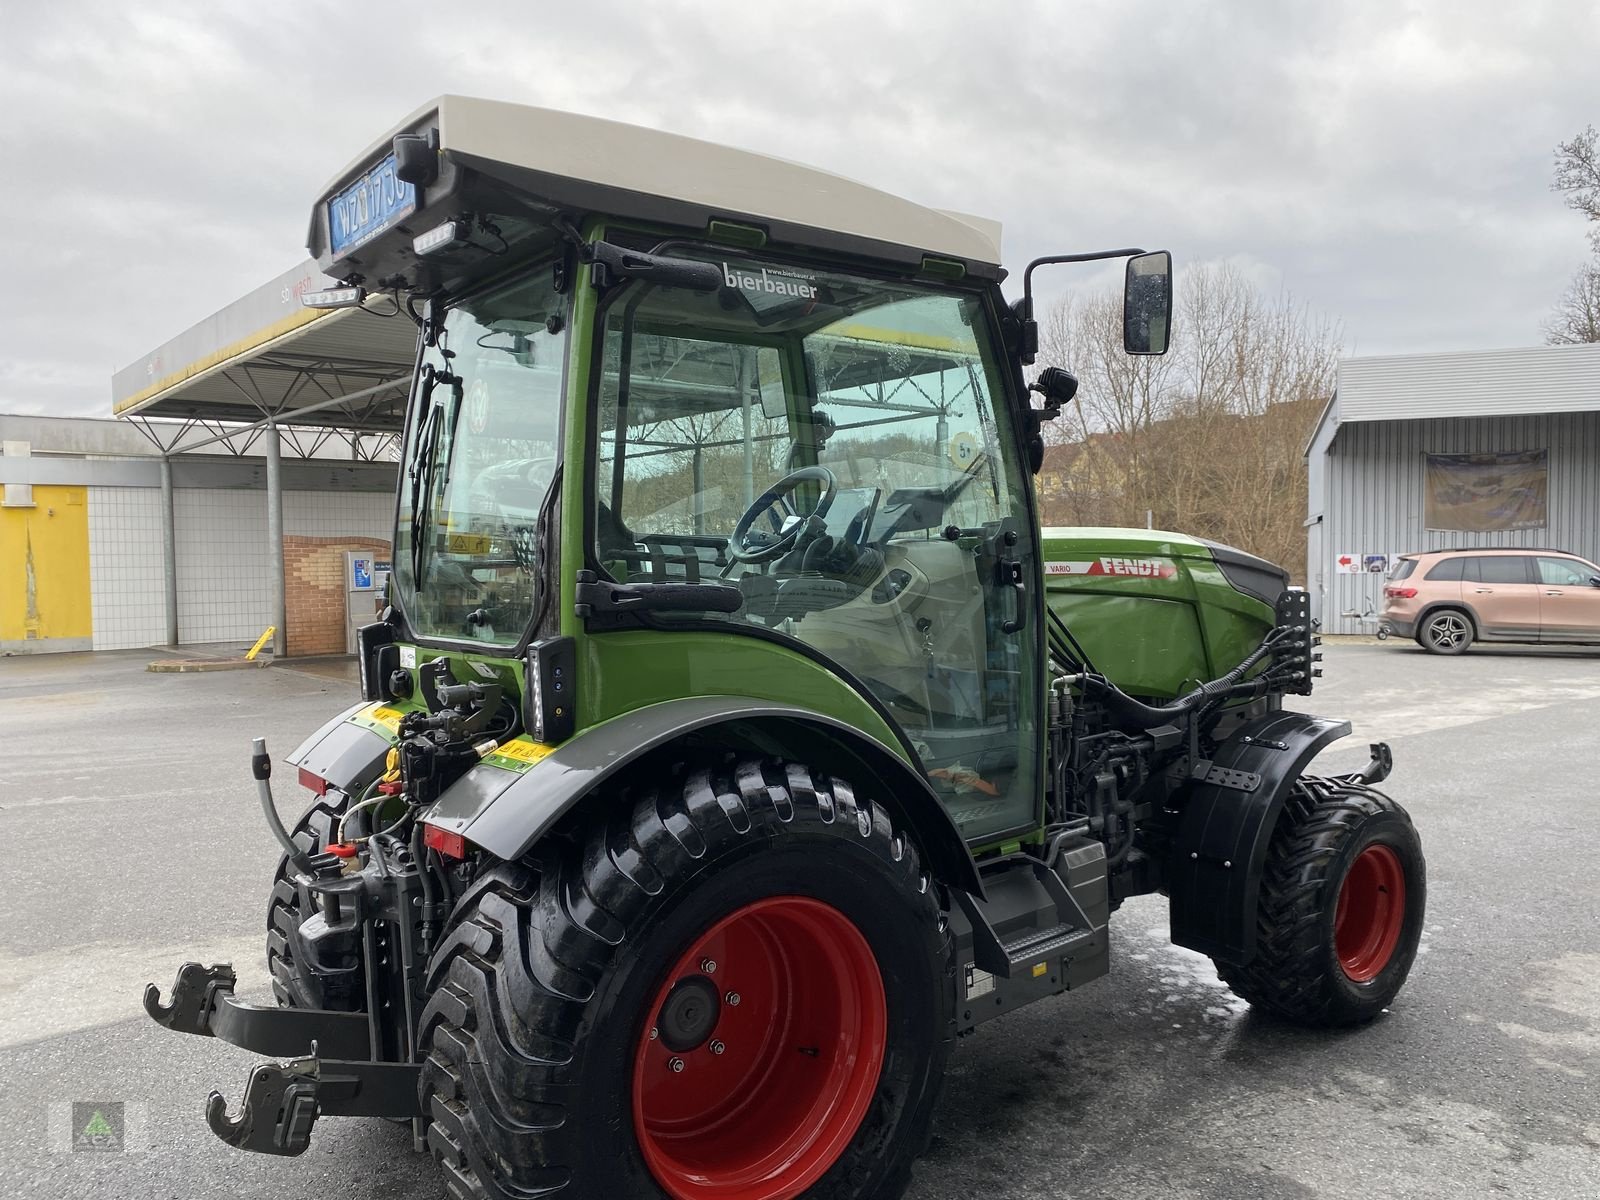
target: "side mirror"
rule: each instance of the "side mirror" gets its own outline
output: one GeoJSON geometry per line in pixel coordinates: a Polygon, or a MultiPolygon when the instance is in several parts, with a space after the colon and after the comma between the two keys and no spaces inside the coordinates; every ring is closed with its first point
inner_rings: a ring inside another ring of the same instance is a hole
{"type": "Polygon", "coordinates": [[[1594,587],[1600,588],[1600,575],[1595,576],[1591,576],[1589,580],[1590,585],[1594,587]]]}
{"type": "Polygon", "coordinates": [[[1127,353],[1135,355],[1163,355],[1168,350],[1172,304],[1171,252],[1160,251],[1134,256],[1127,261],[1124,300],[1124,348],[1127,353]]]}

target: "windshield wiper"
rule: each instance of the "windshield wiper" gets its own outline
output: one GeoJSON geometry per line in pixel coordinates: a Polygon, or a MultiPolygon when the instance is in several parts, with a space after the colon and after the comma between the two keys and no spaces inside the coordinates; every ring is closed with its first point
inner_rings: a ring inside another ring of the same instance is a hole
{"type": "Polygon", "coordinates": [[[432,394],[436,383],[437,375],[432,365],[424,365],[425,378],[421,394],[421,403],[426,409],[426,415],[418,434],[417,453],[410,466],[411,487],[410,492],[411,516],[410,521],[412,578],[415,592],[420,595],[423,590],[422,565],[424,561],[423,544],[427,520],[423,505],[425,481],[431,478],[439,431],[438,424],[438,411],[432,404],[432,394]]]}

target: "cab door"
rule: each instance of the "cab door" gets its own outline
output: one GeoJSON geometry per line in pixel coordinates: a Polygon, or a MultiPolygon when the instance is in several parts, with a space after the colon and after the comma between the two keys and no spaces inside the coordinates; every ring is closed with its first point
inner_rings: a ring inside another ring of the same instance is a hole
{"type": "Polygon", "coordinates": [[[1485,555],[1470,558],[1465,569],[1461,596],[1476,614],[1479,637],[1525,641],[1538,641],[1540,626],[1540,588],[1534,581],[1533,559],[1529,556],[1513,555],[1485,555]]]}
{"type": "Polygon", "coordinates": [[[1555,643],[1600,643],[1600,568],[1583,560],[1540,556],[1536,561],[1539,578],[1541,641],[1555,643]]]}

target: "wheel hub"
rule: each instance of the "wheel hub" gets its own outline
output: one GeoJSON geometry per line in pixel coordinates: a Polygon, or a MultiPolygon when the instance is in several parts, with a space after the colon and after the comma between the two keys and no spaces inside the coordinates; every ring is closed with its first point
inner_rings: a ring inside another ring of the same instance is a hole
{"type": "Polygon", "coordinates": [[[675,1200],[794,1200],[818,1181],[848,1148],[873,1101],[883,1063],[889,1021],[884,986],[875,955],[856,925],[837,908],[809,897],[778,896],[746,905],[716,923],[677,958],[645,1015],[634,1059],[633,1090],[634,1129],[643,1158],[662,1190],[675,1200]]]}
{"type": "Polygon", "coordinates": [[[1377,977],[1388,965],[1399,942],[1404,923],[1406,904],[1405,872],[1396,853],[1388,845],[1368,845],[1355,857],[1341,885],[1335,912],[1335,947],[1343,973],[1354,982],[1365,983],[1377,977]]]}
{"type": "Polygon", "coordinates": [[[681,1053],[695,1050],[705,1043],[715,1028],[720,1014],[720,1001],[715,985],[706,976],[694,976],[680,980],[674,985],[661,1009],[658,1025],[659,1041],[670,1050],[681,1053]]]}

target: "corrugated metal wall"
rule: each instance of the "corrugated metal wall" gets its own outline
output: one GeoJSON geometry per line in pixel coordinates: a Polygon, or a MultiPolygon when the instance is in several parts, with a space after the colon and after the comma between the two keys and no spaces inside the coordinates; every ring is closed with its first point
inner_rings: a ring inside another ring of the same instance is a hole
{"type": "Polygon", "coordinates": [[[1365,422],[1341,424],[1326,461],[1326,491],[1322,537],[1308,539],[1313,548],[1320,540],[1320,560],[1307,564],[1314,609],[1329,633],[1372,633],[1382,604],[1382,577],[1338,574],[1335,563],[1339,554],[1394,554],[1457,546],[1537,546],[1562,548],[1600,563],[1600,412],[1486,418],[1365,422]],[[1428,453],[1484,453],[1548,449],[1549,453],[1549,523],[1547,529],[1497,533],[1429,532],[1424,529],[1424,455],[1428,453]],[[1374,618],[1366,621],[1343,614],[1370,612],[1374,618]]]}
{"type": "Polygon", "coordinates": [[[1533,409],[1543,412],[1579,412],[1600,410],[1600,343],[1484,351],[1345,359],[1338,364],[1337,388],[1343,421],[1358,421],[1444,417],[1484,417],[1533,409]]]}

